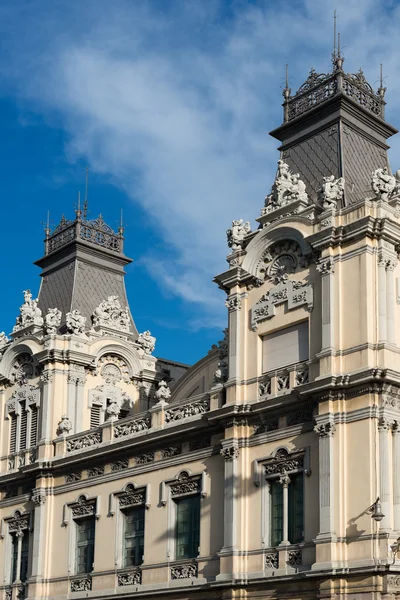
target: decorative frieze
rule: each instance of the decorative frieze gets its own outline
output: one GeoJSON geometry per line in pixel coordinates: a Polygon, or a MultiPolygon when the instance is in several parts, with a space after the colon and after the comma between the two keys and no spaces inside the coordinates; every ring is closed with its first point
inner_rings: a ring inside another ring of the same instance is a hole
{"type": "Polygon", "coordinates": [[[179,475],[176,483],[171,483],[170,487],[171,495],[172,497],[182,495],[192,494],[196,494],[201,492],[201,478],[197,476],[198,477],[191,477],[186,471],[182,471],[179,475]]]}
{"type": "Polygon", "coordinates": [[[198,567],[196,563],[189,564],[185,564],[172,566],[170,569],[170,576],[171,580],[197,578],[198,574],[198,567]]]}
{"type": "Polygon", "coordinates": [[[73,472],[66,475],[65,476],[65,483],[73,483],[81,480],[81,472],[73,472]]]}
{"type": "Polygon", "coordinates": [[[105,470],[105,469],[103,465],[101,466],[97,466],[90,468],[87,469],[87,477],[89,478],[93,478],[98,477],[103,475],[105,470]]]}
{"type": "Polygon", "coordinates": [[[122,437],[143,431],[150,429],[151,425],[151,421],[150,417],[144,417],[142,418],[136,418],[127,422],[120,424],[114,425],[114,437],[117,438],[122,437]]]}
{"type": "Polygon", "coordinates": [[[128,468],[129,464],[129,460],[128,459],[125,459],[111,463],[111,471],[113,472],[117,472],[128,468]]]}
{"type": "Polygon", "coordinates": [[[142,573],[140,569],[136,569],[131,571],[117,574],[117,582],[118,586],[140,585],[142,581],[142,573]]]}
{"type": "Polygon", "coordinates": [[[94,432],[96,433],[91,433],[68,440],[67,441],[66,451],[71,452],[88,448],[98,445],[101,441],[101,432],[94,432]]]}
{"type": "Polygon", "coordinates": [[[209,409],[210,403],[209,399],[201,399],[184,405],[180,405],[176,407],[169,409],[165,411],[165,422],[168,423],[174,421],[181,420],[193,416],[206,413],[209,409]]]}
{"type": "Polygon", "coordinates": [[[136,465],[139,466],[143,465],[148,464],[154,461],[154,453],[152,452],[148,452],[150,453],[145,453],[141,455],[135,457],[136,465]]]}
{"type": "Polygon", "coordinates": [[[264,559],[264,568],[267,569],[274,569],[274,570],[278,569],[279,561],[279,556],[278,552],[269,552],[265,554],[264,559]]]}
{"type": "Polygon", "coordinates": [[[298,471],[303,469],[304,461],[304,454],[296,457],[291,457],[287,452],[285,456],[277,453],[275,457],[272,461],[265,464],[264,467],[266,475],[277,475],[286,474],[287,472],[298,471]]]}
{"type": "Polygon", "coordinates": [[[125,508],[129,506],[144,505],[146,502],[146,489],[144,488],[136,489],[132,484],[128,484],[123,492],[118,493],[118,499],[120,508],[125,508]]]}
{"type": "Polygon", "coordinates": [[[83,495],[78,498],[78,501],[75,503],[70,505],[71,507],[72,514],[74,518],[81,517],[92,516],[96,514],[96,500],[89,500],[83,495]]]}
{"type": "Polygon", "coordinates": [[[280,304],[287,303],[289,311],[300,306],[307,305],[307,310],[311,311],[313,307],[313,289],[312,285],[305,282],[289,280],[278,284],[261,297],[255,305],[251,309],[251,319],[252,329],[256,330],[260,322],[272,318],[275,314],[275,307],[280,304]]]}
{"type": "Polygon", "coordinates": [[[172,446],[161,450],[161,456],[163,459],[168,458],[181,454],[182,450],[181,446],[172,446]]]}
{"type": "Polygon", "coordinates": [[[210,447],[211,445],[211,438],[210,436],[206,436],[194,440],[190,440],[189,443],[189,451],[195,451],[210,447]]]}
{"type": "Polygon", "coordinates": [[[91,578],[86,576],[87,577],[75,578],[77,579],[72,579],[70,583],[70,588],[71,592],[81,592],[90,591],[92,588],[92,580],[91,578]]]}
{"type": "Polygon", "coordinates": [[[29,530],[30,520],[30,513],[23,513],[17,510],[12,518],[8,520],[8,529],[9,533],[21,534],[25,531],[29,530]]]}

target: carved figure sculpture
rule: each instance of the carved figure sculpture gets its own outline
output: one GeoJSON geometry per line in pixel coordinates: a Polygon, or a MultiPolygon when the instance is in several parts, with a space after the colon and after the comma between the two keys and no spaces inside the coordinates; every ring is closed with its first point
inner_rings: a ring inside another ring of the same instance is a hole
{"type": "Polygon", "coordinates": [[[120,412],[120,407],[119,403],[115,400],[113,400],[107,405],[106,409],[106,413],[109,418],[112,419],[118,418],[118,416],[120,412]]]}
{"type": "Polygon", "coordinates": [[[218,366],[215,372],[214,371],[213,382],[216,384],[221,384],[225,382],[227,378],[228,372],[227,363],[222,360],[218,362],[218,366]]]}
{"type": "Polygon", "coordinates": [[[71,430],[73,426],[71,421],[68,417],[67,415],[63,415],[58,425],[58,429],[57,431],[59,435],[68,435],[68,434],[71,430]]]}
{"type": "Polygon", "coordinates": [[[56,333],[57,330],[61,322],[61,318],[62,314],[60,310],[56,308],[49,308],[47,313],[44,319],[45,328],[45,332],[48,334],[56,333]]]}
{"type": "Polygon", "coordinates": [[[270,193],[265,200],[265,207],[278,208],[296,200],[308,201],[308,197],[306,191],[306,187],[303,181],[299,179],[299,174],[294,174],[290,171],[289,166],[282,160],[278,160],[278,169],[276,177],[270,193]]]}
{"type": "Polygon", "coordinates": [[[400,169],[398,169],[395,174],[394,176],[396,181],[395,187],[393,191],[392,195],[399,195],[400,193],[400,169]]]}
{"type": "Polygon", "coordinates": [[[233,220],[231,228],[226,231],[228,247],[232,248],[232,252],[238,251],[242,249],[243,240],[246,235],[251,232],[251,227],[249,222],[244,222],[242,218],[239,220],[233,220]]]}
{"type": "Polygon", "coordinates": [[[4,348],[10,340],[9,339],[4,332],[1,332],[0,335],[0,350],[4,348]]]}
{"type": "Polygon", "coordinates": [[[86,322],[86,317],[80,314],[80,313],[76,308],[71,312],[66,313],[66,325],[68,332],[76,335],[80,335],[84,333],[85,326],[86,322]]]}
{"type": "Polygon", "coordinates": [[[33,301],[30,290],[26,290],[23,292],[24,296],[24,304],[20,308],[20,315],[16,318],[16,323],[13,329],[13,333],[21,329],[30,325],[43,326],[43,319],[41,310],[37,307],[37,299],[33,301]]]}
{"type": "Polygon", "coordinates": [[[155,393],[155,397],[157,401],[157,402],[164,401],[168,401],[171,396],[171,391],[168,386],[168,385],[165,380],[161,380],[158,384],[158,388],[155,393]]]}
{"type": "Polygon", "coordinates": [[[138,338],[136,343],[142,348],[145,354],[152,354],[155,348],[156,339],[153,335],[152,337],[150,330],[147,330],[142,333],[139,334],[138,338]]]}
{"type": "Polygon", "coordinates": [[[319,199],[321,204],[324,209],[336,208],[338,201],[343,198],[344,188],[345,181],[343,177],[336,179],[335,180],[334,175],[330,175],[323,178],[323,183],[318,193],[319,199]]]}
{"type": "Polygon", "coordinates": [[[390,175],[387,167],[383,167],[375,170],[372,175],[372,186],[373,190],[378,197],[383,201],[387,201],[394,190],[396,186],[396,179],[394,176],[390,175]]]}
{"type": "Polygon", "coordinates": [[[123,309],[121,306],[118,296],[111,295],[96,308],[92,316],[93,326],[104,326],[123,331],[129,331],[130,327],[130,320],[127,306],[123,309]]]}

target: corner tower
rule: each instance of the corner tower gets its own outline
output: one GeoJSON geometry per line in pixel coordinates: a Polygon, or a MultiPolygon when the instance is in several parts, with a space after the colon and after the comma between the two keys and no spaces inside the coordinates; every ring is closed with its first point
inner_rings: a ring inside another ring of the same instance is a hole
{"type": "Polygon", "coordinates": [[[375,92],[367,81],[361,69],[355,74],[346,73],[343,69],[344,58],[339,54],[334,56],[332,73],[320,74],[311,69],[308,77],[293,96],[287,82],[283,93],[284,123],[269,134],[281,141],[281,158],[286,161],[292,171],[300,173],[311,199],[315,201],[323,177],[328,174],[345,178],[343,205],[347,206],[372,195],[371,180],[371,173],[378,168],[389,167],[387,152],[387,139],[398,131],[384,120],[385,101],[384,96],[386,89],[381,78],[380,88],[375,92]]]}
{"type": "Polygon", "coordinates": [[[123,253],[123,229],[122,224],[116,232],[104,222],[101,214],[95,220],[86,220],[82,215],[82,211],[77,209],[75,220],[68,220],[63,216],[57,227],[52,231],[47,226],[45,242],[45,255],[34,263],[42,268],[42,278],[37,305],[45,315],[51,308],[56,307],[62,312],[60,331],[66,330],[66,314],[78,311],[86,320],[86,326],[90,328],[93,312],[109,296],[117,297],[122,309],[128,311],[130,324],[129,329],[134,340],[139,336],[129,309],[124,282],[124,267],[133,261],[123,253]]]}

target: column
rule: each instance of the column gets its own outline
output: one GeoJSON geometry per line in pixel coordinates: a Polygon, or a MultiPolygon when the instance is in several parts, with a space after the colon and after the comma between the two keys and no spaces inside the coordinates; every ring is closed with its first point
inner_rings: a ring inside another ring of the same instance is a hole
{"type": "Polygon", "coordinates": [[[290,481],[289,476],[285,473],[279,478],[279,482],[283,488],[283,539],[280,545],[283,546],[289,545],[288,534],[288,522],[289,518],[288,505],[288,488],[290,481]]]}
{"type": "Polygon", "coordinates": [[[240,346],[241,342],[240,337],[240,313],[242,300],[240,294],[236,293],[229,296],[225,304],[228,309],[229,329],[229,370],[228,379],[237,379],[240,375],[240,346]]]}
{"type": "Polygon", "coordinates": [[[322,303],[322,351],[335,348],[334,331],[334,266],[334,261],[332,257],[328,257],[319,261],[316,266],[317,270],[321,275],[322,303]]]}
{"type": "Polygon", "coordinates": [[[395,329],[395,296],[394,271],[397,261],[390,259],[386,262],[386,302],[387,324],[387,342],[395,344],[396,340],[395,329]]]}
{"type": "Polygon", "coordinates": [[[41,580],[44,574],[43,572],[45,552],[47,545],[42,541],[46,539],[46,520],[45,516],[46,510],[46,493],[44,489],[36,488],[33,489],[31,499],[35,507],[34,512],[34,524],[33,535],[32,554],[31,575],[32,579],[41,580]]]}
{"type": "Polygon", "coordinates": [[[223,550],[228,551],[234,548],[237,542],[237,535],[236,528],[237,524],[236,513],[236,505],[238,492],[237,487],[237,473],[239,452],[239,448],[234,442],[229,445],[225,446],[221,449],[221,453],[225,460],[225,468],[224,479],[225,483],[224,506],[224,546],[223,550]]]}
{"type": "Polygon", "coordinates": [[[20,530],[15,533],[18,541],[17,544],[17,555],[16,576],[15,583],[19,583],[21,582],[20,578],[21,574],[21,569],[22,547],[22,542],[24,535],[24,530],[20,530]]]}
{"type": "Polygon", "coordinates": [[[378,290],[379,312],[379,329],[378,338],[380,342],[387,341],[387,318],[386,311],[387,307],[386,290],[386,259],[384,256],[380,255],[378,259],[378,290]]]}
{"type": "Polygon", "coordinates": [[[393,479],[394,501],[393,514],[394,520],[393,527],[396,532],[400,532],[400,422],[397,420],[393,429],[393,479]]]}
{"type": "Polygon", "coordinates": [[[38,442],[41,440],[51,440],[54,436],[55,432],[51,432],[51,416],[52,412],[51,407],[51,403],[53,383],[53,371],[45,370],[41,376],[42,388],[41,411],[41,424],[38,436],[38,442]]]}
{"type": "Polygon", "coordinates": [[[380,527],[380,531],[387,531],[392,529],[391,522],[391,492],[390,469],[390,447],[392,434],[391,431],[393,422],[383,417],[380,418],[378,423],[379,441],[379,479],[380,483],[379,488],[379,494],[382,510],[384,517],[381,522],[380,527]]]}
{"type": "Polygon", "coordinates": [[[317,538],[329,540],[336,535],[334,525],[334,452],[333,437],[335,430],[335,426],[333,421],[327,421],[322,423],[318,423],[314,429],[319,434],[319,501],[320,519],[319,532],[317,538]]]}

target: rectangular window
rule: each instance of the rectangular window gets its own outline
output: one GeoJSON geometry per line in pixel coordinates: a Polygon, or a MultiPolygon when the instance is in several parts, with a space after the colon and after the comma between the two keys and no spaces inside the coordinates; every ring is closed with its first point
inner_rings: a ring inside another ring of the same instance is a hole
{"type": "MultiPolygon", "coordinates": [[[[29,532],[25,530],[21,542],[21,563],[20,567],[19,580],[23,582],[27,579],[28,568],[29,550],[29,532]]],[[[18,550],[18,543],[19,539],[16,535],[12,535],[11,578],[11,583],[13,583],[17,580],[18,576],[17,572],[18,550]]]]}
{"type": "Polygon", "coordinates": [[[144,531],[145,511],[145,507],[136,507],[124,511],[124,567],[135,566],[139,565],[143,562],[144,546],[144,531]]]}
{"type": "Polygon", "coordinates": [[[28,413],[27,413],[25,401],[20,403],[21,407],[20,420],[20,431],[19,440],[20,438],[19,450],[23,450],[27,448],[27,419],[28,413]]]}
{"type": "Polygon", "coordinates": [[[274,370],[293,364],[308,360],[309,356],[309,345],[308,322],[303,322],[294,326],[286,328],[270,334],[263,337],[262,341],[263,355],[262,360],[263,368],[263,372],[274,370]]]}
{"type": "Polygon", "coordinates": [[[30,447],[35,446],[36,446],[37,442],[38,417],[38,411],[37,407],[32,405],[31,407],[30,424],[30,447]]]}
{"type": "MultiPolygon", "coordinates": [[[[302,543],[304,536],[304,517],[303,494],[303,473],[296,475],[290,475],[290,482],[288,488],[288,512],[287,516],[288,524],[288,540],[291,544],[302,543]]],[[[284,517],[283,510],[283,487],[278,480],[274,480],[269,483],[270,497],[270,528],[271,546],[278,546],[283,540],[283,521],[284,517]]]]}
{"type": "Polygon", "coordinates": [[[91,517],[83,518],[76,521],[76,573],[78,574],[91,572],[93,570],[94,556],[95,526],[95,516],[91,517]]]}
{"type": "Polygon", "coordinates": [[[176,559],[184,559],[193,558],[198,555],[200,540],[200,496],[196,495],[185,498],[176,499],[176,559]]]}

